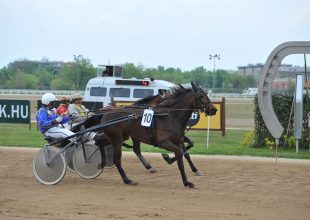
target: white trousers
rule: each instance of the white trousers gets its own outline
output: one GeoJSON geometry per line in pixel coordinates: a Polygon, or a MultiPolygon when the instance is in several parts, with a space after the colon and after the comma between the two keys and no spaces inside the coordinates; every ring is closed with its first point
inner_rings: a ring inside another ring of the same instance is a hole
{"type": "MultiPolygon", "coordinates": [[[[95,135],[96,137],[96,132],[88,132],[84,134],[84,138],[88,139],[89,140],[94,140],[95,135]]],[[[71,128],[71,126],[68,126],[65,128],[70,130],[71,128]]],[[[72,128],[73,127],[77,124],[72,124],[72,128]]]]}
{"type": "Polygon", "coordinates": [[[50,128],[50,129],[46,131],[44,135],[48,137],[57,138],[64,138],[75,134],[75,133],[70,131],[70,130],[63,128],[57,127],[54,127],[50,128]]]}

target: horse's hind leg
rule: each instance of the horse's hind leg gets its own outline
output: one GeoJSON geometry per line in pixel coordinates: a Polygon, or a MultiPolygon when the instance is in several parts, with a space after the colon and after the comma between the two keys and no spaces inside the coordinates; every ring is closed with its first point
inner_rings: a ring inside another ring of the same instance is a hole
{"type": "Polygon", "coordinates": [[[105,152],[104,145],[99,145],[99,148],[101,155],[102,160],[101,164],[99,164],[97,168],[99,169],[103,169],[105,167],[106,163],[106,156],[105,152]]]}
{"type": "Polygon", "coordinates": [[[149,170],[150,173],[153,173],[157,171],[154,167],[152,167],[148,161],[144,158],[141,152],[140,143],[141,142],[135,139],[132,139],[133,143],[133,150],[141,162],[147,170],[149,170]]]}
{"type": "Polygon", "coordinates": [[[118,144],[113,143],[114,149],[114,162],[121,176],[124,183],[130,185],[135,185],[139,184],[137,182],[132,180],[128,178],[121,164],[122,151],[121,150],[122,143],[118,143],[118,144]]]}
{"type": "Polygon", "coordinates": [[[104,134],[98,134],[94,137],[95,143],[95,145],[99,147],[100,152],[102,160],[101,164],[98,165],[97,168],[100,169],[104,168],[106,165],[106,158],[105,147],[109,144],[104,134]]]}

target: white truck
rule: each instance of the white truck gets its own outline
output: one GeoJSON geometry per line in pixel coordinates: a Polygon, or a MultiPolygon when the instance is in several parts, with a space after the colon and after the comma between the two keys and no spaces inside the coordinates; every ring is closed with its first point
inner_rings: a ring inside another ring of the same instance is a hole
{"type": "Polygon", "coordinates": [[[134,78],[128,79],[123,79],[123,70],[121,66],[101,65],[97,69],[97,77],[93,78],[89,80],[86,86],[84,97],[84,101],[99,102],[103,102],[103,106],[107,106],[111,104],[112,100],[116,102],[125,102],[127,103],[136,101],[140,99],[148,96],[160,94],[171,90],[171,88],[175,86],[175,84],[162,80],[157,80],[152,78],[138,79],[134,78]]]}
{"type": "Polygon", "coordinates": [[[258,91],[258,89],[256,88],[250,88],[243,90],[242,95],[252,96],[257,95],[258,91]]]}

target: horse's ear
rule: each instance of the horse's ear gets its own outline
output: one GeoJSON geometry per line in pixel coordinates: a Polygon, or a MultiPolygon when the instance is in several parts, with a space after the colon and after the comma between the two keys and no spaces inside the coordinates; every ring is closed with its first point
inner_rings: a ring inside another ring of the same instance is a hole
{"type": "Polygon", "coordinates": [[[193,88],[194,93],[197,93],[198,89],[197,88],[193,82],[191,82],[192,90],[193,88]]]}

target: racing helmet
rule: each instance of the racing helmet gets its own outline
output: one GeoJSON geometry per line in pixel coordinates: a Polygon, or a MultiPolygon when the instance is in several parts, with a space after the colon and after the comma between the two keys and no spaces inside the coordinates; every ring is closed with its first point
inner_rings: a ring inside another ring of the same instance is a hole
{"type": "Polygon", "coordinates": [[[42,100],[42,104],[47,105],[51,102],[57,100],[54,94],[50,93],[45,93],[42,97],[41,102],[42,100]]]}

